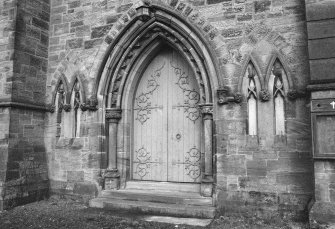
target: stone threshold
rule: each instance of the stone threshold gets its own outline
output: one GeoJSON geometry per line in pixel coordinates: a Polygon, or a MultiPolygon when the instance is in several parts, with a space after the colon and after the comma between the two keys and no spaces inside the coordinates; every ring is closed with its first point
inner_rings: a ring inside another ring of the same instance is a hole
{"type": "Polygon", "coordinates": [[[183,184],[164,182],[135,182],[127,182],[126,189],[116,190],[108,190],[102,191],[100,195],[96,198],[91,200],[89,204],[90,207],[113,210],[120,209],[126,210],[131,212],[153,214],[158,215],[184,217],[207,218],[214,218],[215,214],[215,208],[213,205],[213,199],[210,197],[204,197],[200,196],[200,184],[183,184]]]}

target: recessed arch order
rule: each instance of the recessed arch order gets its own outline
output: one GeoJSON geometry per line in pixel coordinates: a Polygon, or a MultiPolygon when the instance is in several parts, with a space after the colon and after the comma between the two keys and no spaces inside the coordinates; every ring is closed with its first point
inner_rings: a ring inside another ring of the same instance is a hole
{"type": "Polygon", "coordinates": [[[195,81],[199,90],[200,98],[199,108],[202,115],[201,141],[200,146],[204,156],[201,163],[201,195],[212,196],[213,186],[213,111],[215,89],[222,85],[219,75],[219,61],[214,53],[215,41],[215,29],[211,26],[198,15],[194,21],[190,10],[186,12],[187,6],[184,11],[177,5],[172,5],[175,1],[165,4],[161,1],[139,1],[118,20],[105,39],[108,45],[104,44],[100,53],[105,53],[101,61],[93,93],[97,96],[101,108],[106,110],[105,117],[108,124],[108,170],[115,176],[120,175],[122,181],[131,179],[128,168],[123,166],[126,162],[117,162],[117,152],[120,147],[124,149],[126,161],[131,160],[130,152],[135,152],[131,147],[131,138],[122,138],[123,134],[117,131],[131,132],[132,120],[130,112],[136,86],[150,62],[166,47],[173,49],[179,54],[192,69],[195,81]],[[122,119],[121,123],[125,124],[118,128],[119,119],[122,119]],[[117,146],[117,142],[123,142],[124,146],[117,146]]]}
{"type": "Polygon", "coordinates": [[[218,88],[220,84],[218,74],[218,62],[210,45],[210,36],[190,22],[186,17],[167,6],[152,3],[149,5],[144,4],[136,9],[136,15],[122,28],[109,45],[101,64],[96,79],[96,84],[93,92],[99,97],[100,95],[105,99],[104,104],[105,108],[122,107],[125,86],[129,78],[130,71],[138,71],[134,68],[136,64],[144,55],[148,56],[152,55],[149,51],[156,52],[163,45],[169,45],[180,53],[188,62],[193,69],[199,87],[203,104],[213,103],[214,94],[214,88],[218,88]],[[156,48],[150,48],[156,45],[156,48]]]}

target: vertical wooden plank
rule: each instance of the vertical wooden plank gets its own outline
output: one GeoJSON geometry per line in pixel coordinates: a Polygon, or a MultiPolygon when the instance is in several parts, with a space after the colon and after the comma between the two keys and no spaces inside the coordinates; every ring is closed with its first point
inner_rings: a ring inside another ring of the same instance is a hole
{"type": "Polygon", "coordinates": [[[143,75],[137,89],[134,103],[134,146],[133,175],[134,179],[163,181],[184,182],[200,182],[200,175],[199,171],[201,162],[200,160],[201,148],[200,144],[202,123],[198,106],[199,100],[199,91],[195,77],[192,69],[180,54],[170,49],[165,49],[150,63],[143,75]],[[139,105],[137,104],[141,99],[146,102],[139,105]],[[147,156],[139,160],[138,155],[147,156]],[[154,89],[151,93],[147,93],[154,89]]]}
{"type": "Polygon", "coordinates": [[[143,74],[137,89],[134,102],[134,141],[133,164],[133,179],[148,180],[166,181],[166,151],[166,145],[164,142],[166,138],[163,134],[167,131],[158,131],[164,124],[163,109],[165,101],[163,100],[166,98],[164,88],[165,84],[163,74],[165,66],[164,58],[162,55],[158,55],[149,65],[143,74]]]}
{"type": "Polygon", "coordinates": [[[180,182],[199,182],[200,174],[198,176],[194,176],[194,172],[198,169],[200,170],[200,158],[197,158],[198,153],[200,157],[201,119],[198,107],[199,90],[197,87],[197,83],[193,71],[188,64],[179,53],[173,52],[172,56],[170,81],[171,85],[169,88],[169,106],[171,117],[169,120],[169,135],[170,145],[168,166],[169,170],[169,181],[180,182]]]}

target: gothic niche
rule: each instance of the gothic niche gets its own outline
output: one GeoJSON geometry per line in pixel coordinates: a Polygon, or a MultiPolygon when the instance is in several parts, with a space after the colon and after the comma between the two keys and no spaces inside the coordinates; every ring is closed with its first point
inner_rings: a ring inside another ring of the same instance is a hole
{"type": "Polygon", "coordinates": [[[73,87],[71,95],[71,103],[70,103],[73,108],[71,112],[72,124],[73,124],[72,129],[72,136],[75,137],[79,137],[80,133],[80,124],[81,110],[79,109],[81,105],[81,104],[80,85],[77,79],[76,80],[73,87]]]}
{"type": "Polygon", "coordinates": [[[272,69],[269,81],[269,87],[272,92],[273,99],[275,126],[275,134],[278,135],[285,135],[285,101],[287,88],[285,88],[285,84],[284,80],[287,80],[287,77],[282,65],[278,59],[274,62],[272,69]]]}
{"type": "Polygon", "coordinates": [[[64,85],[61,81],[58,85],[58,87],[56,90],[55,104],[56,118],[56,138],[57,140],[60,138],[62,130],[62,123],[63,115],[62,113],[64,105],[65,98],[65,94],[64,85]]]}
{"type": "Polygon", "coordinates": [[[258,131],[257,130],[258,104],[258,100],[259,100],[258,96],[259,86],[259,77],[253,64],[250,62],[247,67],[244,75],[242,84],[243,84],[242,90],[245,97],[246,98],[248,115],[247,122],[247,131],[248,135],[257,135],[258,131]]]}

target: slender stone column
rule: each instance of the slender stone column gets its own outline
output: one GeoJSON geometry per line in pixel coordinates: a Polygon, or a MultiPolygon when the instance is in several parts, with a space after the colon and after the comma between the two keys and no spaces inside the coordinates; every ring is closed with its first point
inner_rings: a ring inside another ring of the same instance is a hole
{"type": "Polygon", "coordinates": [[[202,179],[201,190],[201,194],[204,196],[208,197],[212,196],[213,188],[213,134],[213,105],[211,104],[202,104],[201,107],[202,114],[204,125],[204,147],[205,153],[204,151],[205,161],[205,170],[202,179]]]}
{"type": "Polygon", "coordinates": [[[119,189],[120,183],[120,175],[117,168],[117,133],[119,120],[121,119],[121,114],[122,110],[118,108],[111,108],[113,109],[108,109],[107,108],[105,117],[108,124],[108,166],[107,171],[104,177],[105,181],[105,188],[106,190],[115,189],[119,189]]]}

